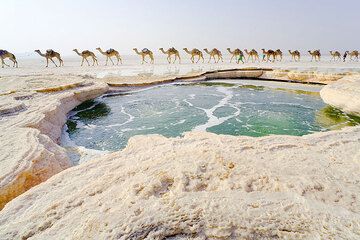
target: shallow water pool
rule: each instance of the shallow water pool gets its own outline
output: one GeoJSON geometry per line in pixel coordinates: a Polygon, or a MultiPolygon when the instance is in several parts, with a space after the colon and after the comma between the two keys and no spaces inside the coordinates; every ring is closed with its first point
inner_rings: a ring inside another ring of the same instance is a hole
{"type": "Polygon", "coordinates": [[[160,134],[169,137],[181,136],[185,132],[193,130],[210,132],[220,134],[252,136],[256,137],[277,134],[295,135],[299,136],[316,132],[342,128],[359,124],[360,120],[345,114],[338,110],[326,105],[320,98],[319,93],[321,86],[286,83],[268,82],[253,80],[217,80],[215,81],[187,83],[164,85],[130,91],[114,96],[105,96],[82,104],[72,111],[68,120],[67,126],[70,139],[77,145],[96,150],[118,150],[125,147],[129,138],[135,135],[154,134],[160,134]]]}

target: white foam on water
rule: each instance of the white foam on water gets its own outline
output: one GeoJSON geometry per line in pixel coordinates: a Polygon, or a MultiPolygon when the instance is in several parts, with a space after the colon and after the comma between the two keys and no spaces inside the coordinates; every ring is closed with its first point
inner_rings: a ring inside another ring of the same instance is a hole
{"type": "Polygon", "coordinates": [[[88,129],[93,129],[97,128],[97,125],[91,124],[87,124],[85,125],[84,123],[83,128],[88,129]]]}
{"type": "Polygon", "coordinates": [[[120,130],[120,132],[124,132],[135,131],[137,131],[152,130],[156,128],[154,127],[149,127],[141,126],[143,127],[135,128],[125,128],[120,130]]]}
{"type": "Polygon", "coordinates": [[[113,124],[105,126],[106,127],[117,127],[125,125],[133,121],[134,120],[134,116],[126,112],[124,107],[122,105],[121,109],[121,113],[122,113],[128,116],[128,118],[125,122],[117,124],[113,124]]]}
{"type": "Polygon", "coordinates": [[[186,119],[182,119],[184,120],[179,120],[179,121],[175,123],[171,123],[170,125],[174,126],[182,124],[186,122],[186,119]]]}
{"type": "Polygon", "coordinates": [[[76,165],[89,160],[98,156],[100,156],[107,153],[110,153],[110,151],[104,151],[92,149],[89,149],[82,146],[77,146],[74,141],[71,140],[67,131],[68,130],[67,125],[64,125],[63,130],[62,128],[62,133],[60,141],[61,142],[61,146],[65,148],[70,159],[73,164],[76,165]]]}
{"type": "Polygon", "coordinates": [[[198,109],[203,110],[208,118],[208,121],[204,124],[196,126],[193,130],[196,131],[206,131],[208,128],[219,125],[231,118],[232,118],[239,115],[240,111],[241,110],[232,104],[229,104],[229,102],[232,98],[234,96],[232,91],[231,88],[225,87],[217,87],[216,90],[226,96],[220,100],[216,105],[209,109],[206,109],[194,106],[194,107],[198,109]],[[218,109],[225,106],[228,105],[238,110],[233,114],[225,117],[221,117],[219,118],[214,115],[214,112],[218,109]]]}

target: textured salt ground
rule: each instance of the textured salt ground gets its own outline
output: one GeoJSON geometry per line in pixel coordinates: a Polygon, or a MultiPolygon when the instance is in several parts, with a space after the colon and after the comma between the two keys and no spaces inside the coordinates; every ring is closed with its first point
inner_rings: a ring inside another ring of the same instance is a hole
{"type": "MultiPolygon", "coordinates": [[[[166,236],[180,239],[193,236],[200,239],[221,237],[240,236],[251,238],[272,238],[281,237],[310,239],[319,238],[329,239],[334,238],[359,239],[359,147],[359,128],[354,127],[335,132],[316,134],[301,138],[296,137],[236,138],[192,133],[180,140],[157,137],[136,137],[125,151],[99,157],[77,167],[62,171],[71,165],[65,154],[65,150],[57,145],[66,117],[66,113],[81,102],[98,96],[107,91],[106,79],[95,79],[89,72],[96,72],[100,69],[71,67],[54,69],[21,68],[1,70],[0,148],[2,153],[0,161],[0,194],[1,206],[7,205],[0,213],[0,239],[28,238],[41,239],[114,237],[160,239],[166,236]],[[46,79],[29,89],[20,76],[34,80],[45,75],[46,79]],[[15,168],[4,167],[10,165],[15,168]]],[[[357,73],[351,73],[356,65],[346,70],[337,71],[342,65],[334,64],[331,71],[328,67],[309,71],[313,65],[303,64],[297,69],[279,70],[270,72],[256,71],[227,73],[228,77],[261,77],[267,79],[278,79],[328,83],[338,80],[339,85],[329,85],[320,92],[326,102],[351,114],[359,112],[358,100],[351,101],[360,88],[360,79],[357,73]]],[[[116,84],[130,84],[140,75],[118,77],[116,84]]],[[[208,76],[225,78],[226,74],[216,73],[208,76]]],[[[162,80],[161,76],[151,75],[151,81],[162,80]]]]}
{"type": "Polygon", "coordinates": [[[46,239],[53,238],[76,239],[162,239],[169,237],[180,239],[242,239],[277,238],[300,239],[328,239],[335,238],[356,239],[360,237],[360,207],[359,203],[360,191],[359,178],[360,162],[360,128],[349,128],[345,130],[315,134],[304,137],[276,136],[260,138],[221,136],[208,133],[193,132],[186,134],[184,138],[168,139],[157,135],[133,137],[124,151],[107,155],[61,172],[44,183],[23,194],[13,201],[7,204],[0,214],[0,239],[46,239]]]}

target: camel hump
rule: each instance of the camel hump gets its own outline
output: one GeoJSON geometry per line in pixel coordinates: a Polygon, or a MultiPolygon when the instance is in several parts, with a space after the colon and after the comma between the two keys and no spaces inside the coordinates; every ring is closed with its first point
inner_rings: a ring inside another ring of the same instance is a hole
{"type": "Polygon", "coordinates": [[[5,50],[0,49],[0,56],[3,55],[7,54],[8,52],[5,50]]]}
{"type": "Polygon", "coordinates": [[[55,51],[51,49],[47,49],[46,52],[48,54],[53,54],[54,52],[55,51]]]}
{"type": "Polygon", "coordinates": [[[149,52],[149,49],[145,48],[141,50],[143,51],[141,52],[145,53],[149,52]]]}
{"type": "Polygon", "coordinates": [[[109,54],[115,51],[115,50],[111,48],[107,50],[106,53],[109,54]]]}

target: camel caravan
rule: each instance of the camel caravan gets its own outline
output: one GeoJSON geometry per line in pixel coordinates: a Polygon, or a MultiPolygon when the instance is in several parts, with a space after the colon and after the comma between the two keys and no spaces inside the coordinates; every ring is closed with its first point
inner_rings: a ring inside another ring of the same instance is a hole
{"type": "MultiPolygon", "coordinates": [[[[265,62],[268,63],[283,62],[283,52],[279,49],[275,50],[269,49],[261,49],[262,57],[260,61],[259,53],[254,49],[249,50],[244,48],[244,52],[238,48],[231,50],[231,48],[227,48],[227,50],[231,56],[230,59],[231,64],[235,58],[236,64],[248,62],[255,63],[265,62]]],[[[46,67],[49,67],[49,60],[57,67],[65,66],[60,54],[60,53],[48,48],[43,54],[39,49],[34,51],[46,59],[46,67]],[[58,61],[58,65],[54,60],[54,59],[58,61]]],[[[341,61],[345,62],[348,58],[348,61],[359,61],[359,51],[355,50],[353,51],[346,51],[343,55],[338,51],[329,51],[330,55],[330,61],[341,61]]],[[[106,58],[105,66],[107,66],[109,61],[114,65],[113,57],[116,59],[116,65],[123,64],[119,51],[111,48],[105,51],[104,51],[99,47],[95,49],[98,50],[100,54],[105,56],[106,58]]],[[[81,57],[81,65],[82,67],[85,61],[89,67],[90,66],[89,57],[92,62],[92,66],[98,66],[98,59],[94,52],[87,50],[80,52],[76,49],[72,49],[76,54],[81,57]]],[[[164,48],[159,48],[160,53],[166,55],[167,62],[170,64],[175,64],[177,60],[180,65],[181,62],[180,52],[172,46],[165,51],[164,48]]],[[[147,48],[143,48],[140,52],[137,48],[133,48],[134,52],[141,57],[141,64],[147,63],[154,64],[154,53],[147,48]],[[150,62],[147,61],[148,58],[150,62]]],[[[187,48],[183,48],[184,52],[190,55],[190,62],[196,65],[201,59],[203,64],[205,62],[203,52],[196,48],[189,50],[187,48]]],[[[208,63],[212,61],[215,63],[223,62],[223,56],[221,51],[215,48],[209,51],[206,47],[202,50],[209,56],[208,63]]],[[[10,67],[10,65],[5,63],[4,59],[8,59],[13,62],[13,67],[18,67],[18,63],[14,54],[10,53],[9,51],[0,49],[0,57],[3,69],[5,66],[10,67]]],[[[311,59],[310,61],[320,62],[322,54],[319,49],[315,50],[309,50],[308,54],[311,59]]],[[[299,50],[288,50],[292,62],[300,62],[301,54],[299,50]]]]}

